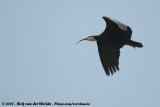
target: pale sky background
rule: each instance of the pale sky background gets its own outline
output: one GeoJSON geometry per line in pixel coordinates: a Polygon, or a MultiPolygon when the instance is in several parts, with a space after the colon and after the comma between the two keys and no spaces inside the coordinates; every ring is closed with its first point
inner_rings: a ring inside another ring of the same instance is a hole
{"type": "Polygon", "coordinates": [[[20,101],[29,102],[52,102],[67,103],[73,102],[77,103],[82,102],[88,102],[92,105],[83,107],[160,107],[160,72],[159,68],[160,64],[160,26],[160,0],[0,0],[0,107],[2,102],[16,102],[20,101]],[[106,76],[100,61],[96,42],[89,42],[85,41],[75,45],[77,41],[91,34],[92,35],[100,34],[105,28],[105,23],[101,16],[108,16],[124,23],[130,26],[133,30],[132,39],[143,43],[144,47],[135,49],[125,45],[121,50],[119,62],[120,71],[111,76],[106,76]]]}

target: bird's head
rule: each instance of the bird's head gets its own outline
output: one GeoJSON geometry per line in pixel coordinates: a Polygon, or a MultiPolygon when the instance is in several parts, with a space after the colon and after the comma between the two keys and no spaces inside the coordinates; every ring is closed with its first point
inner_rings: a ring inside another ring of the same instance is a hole
{"type": "Polygon", "coordinates": [[[95,36],[90,35],[85,38],[80,40],[76,43],[76,44],[84,40],[92,41],[96,41],[97,40],[93,37],[95,36]]]}

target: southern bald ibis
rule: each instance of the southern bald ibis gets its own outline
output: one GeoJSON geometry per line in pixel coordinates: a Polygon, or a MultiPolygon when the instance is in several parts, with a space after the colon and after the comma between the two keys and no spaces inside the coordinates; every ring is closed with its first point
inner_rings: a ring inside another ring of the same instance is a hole
{"type": "Polygon", "coordinates": [[[112,19],[108,17],[103,17],[106,23],[106,27],[104,31],[99,35],[90,35],[83,39],[77,42],[78,44],[81,41],[85,40],[92,41],[97,41],[98,48],[99,54],[103,67],[105,71],[108,76],[110,75],[110,73],[112,74],[118,70],[119,72],[119,64],[120,48],[121,48],[125,45],[127,45],[131,46],[135,48],[135,47],[139,47],[140,48],[144,46],[141,43],[131,40],[132,31],[130,27],[114,19],[112,19]]]}

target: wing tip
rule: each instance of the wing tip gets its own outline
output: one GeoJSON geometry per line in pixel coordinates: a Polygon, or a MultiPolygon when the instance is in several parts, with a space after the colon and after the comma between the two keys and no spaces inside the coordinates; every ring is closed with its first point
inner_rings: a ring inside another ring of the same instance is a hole
{"type": "Polygon", "coordinates": [[[115,66],[110,66],[112,67],[106,67],[108,68],[104,69],[107,76],[108,76],[112,75],[118,71],[119,71],[119,67],[115,66]]]}
{"type": "Polygon", "coordinates": [[[109,21],[111,19],[109,17],[105,16],[101,17],[106,21],[109,21]]]}

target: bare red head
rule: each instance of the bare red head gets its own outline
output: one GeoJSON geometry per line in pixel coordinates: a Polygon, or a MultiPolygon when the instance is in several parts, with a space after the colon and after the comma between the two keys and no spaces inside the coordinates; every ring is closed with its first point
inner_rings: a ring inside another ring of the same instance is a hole
{"type": "Polygon", "coordinates": [[[86,38],[79,40],[76,44],[84,40],[92,41],[96,41],[96,39],[91,35],[87,36],[86,38]]]}

